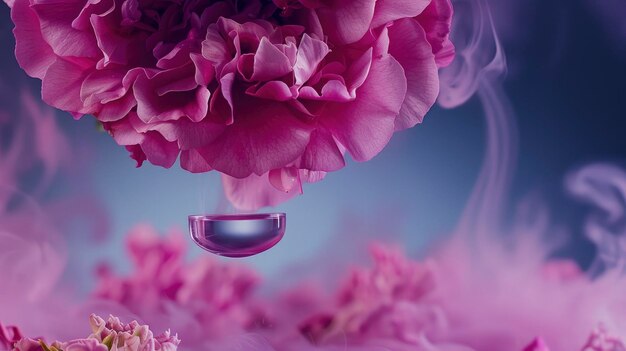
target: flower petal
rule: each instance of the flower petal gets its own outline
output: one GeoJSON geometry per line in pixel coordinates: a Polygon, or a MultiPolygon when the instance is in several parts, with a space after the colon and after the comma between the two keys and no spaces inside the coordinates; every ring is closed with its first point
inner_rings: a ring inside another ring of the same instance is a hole
{"type": "Polygon", "coordinates": [[[186,170],[193,173],[202,173],[207,172],[212,170],[212,168],[201,155],[196,149],[192,149],[190,150],[185,150],[181,151],[180,160],[181,167],[186,170]]]}
{"type": "MultiPolygon", "coordinates": [[[[355,101],[348,103],[336,104],[328,108],[326,114],[319,120],[350,153],[356,161],[367,161],[376,155],[386,146],[394,131],[394,122],[399,113],[407,91],[407,84],[403,69],[396,59],[386,53],[380,58],[373,60],[367,80],[357,91],[357,97],[355,101]]],[[[386,47],[387,33],[384,29],[377,46],[386,47]]]]}
{"type": "Polygon", "coordinates": [[[327,44],[320,40],[313,39],[305,33],[302,38],[297,52],[296,61],[294,68],[294,73],[296,80],[296,85],[300,86],[307,82],[310,77],[314,74],[319,64],[330,51],[327,44]]]}
{"type": "Polygon", "coordinates": [[[372,22],[372,28],[376,28],[380,26],[399,19],[417,17],[431,2],[431,0],[378,0],[376,3],[375,13],[372,22]]]}
{"type": "Polygon", "coordinates": [[[374,12],[376,0],[337,0],[328,2],[328,6],[318,7],[317,12],[322,26],[332,42],[338,45],[353,43],[361,39],[370,28],[374,12]]]}
{"type": "Polygon", "coordinates": [[[11,18],[15,26],[13,32],[16,39],[15,55],[19,64],[26,72],[29,76],[41,79],[44,77],[48,67],[54,63],[56,57],[51,47],[42,37],[39,21],[35,13],[30,7],[28,1],[24,0],[20,0],[15,3],[11,11],[11,18]]]}
{"type": "Polygon", "coordinates": [[[412,19],[397,20],[389,29],[390,44],[389,51],[404,69],[407,81],[407,93],[398,118],[395,123],[395,130],[401,130],[412,127],[421,122],[436,100],[439,92],[439,84],[438,71],[434,56],[428,43],[424,32],[419,23],[412,19]],[[413,44],[409,47],[405,44],[409,42],[413,44]]]}
{"type": "Polygon", "coordinates": [[[278,190],[285,192],[289,192],[296,188],[301,192],[301,185],[299,175],[299,170],[295,167],[286,167],[272,170],[268,173],[268,178],[271,185],[278,190]]]}
{"type": "Polygon", "coordinates": [[[282,51],[272,44],[269,41],[266,37],[262,37],[259,46],[255,55],[254,56],[254,72],[251,78],[254,81],[267,81],[277,79],[291,72],[292,68],[289,60],[282,51]]]}
{"type": "Polygon", "coordinates": [[[268,173],[259,176],[254,174],[242,179],[231,177],[222,173],[222,181],[226,198],[238,209],[248,211],[253,211],[263,207],[271,206],[275,206],[296,196],[299,192],[285,192],[278,190],[270,184],[268,177],[268,173]]]}
{"type": "Polygon", "coordinates": [[[150,132],[145,135],[145,139],[140,145],[148,161],[155,165],[161,166],[169,169],[175,162],[178,156],[179,148],[175,142],[169,142],[159,134],[155,132],[150,132]]]}
{"type": "Polygon", "coordinates": [[[97,59],[101,54],[97,47],[95,38],[91,32],[76,29],[71,26],[72,22],[80,13],[84,5],[84,1],[80,0],[35,0],[31,6],[36,13],[39,19],[42,36],[58,56],[65,57],[80,57],[97,59]]]}
{"type": "Polygon", "coordinates": [[[300,160],[299,167],[307,170],[316,171],[324,171],[326,172],[339,170],[345,166],[345,161],[343,155],[332,136],[329,132],[321,128],[319,128],[311,133],[310,140],[300,160]]]}
{"type": "Polygon", "coordinates": [[[208,105],[210,94],[209,90],[204,86],[197,86],[193,73],[189,69],[194,69],[192,64],[185,67],[159,72],[151,78],[144,74],[138,76],[133,88],[134,94],[137,101],[137,114],[146,123],[175,120],[186,117],[194,121],[200,121],[205,117],[208,111],[208,105]]]}
{"type": "Polygon", "coordinates": [[[200,151],[211,166],[217,170],[234,177],[243,178],[253,173],[258,175],[266,173],[271,169],[280,168],[296,159],[304,150],[309,140],[309,134],[312,127],[301,121],[299,116],[284,104],[265,101],[259,105],[258,99],[249,98],[238,103],[238,111],[235,117],[236,122],[228,126],[216,140],[200,151]]]}
{"type": "Polygon", "coordinates": [[[444,67],[450,64],[454,58],[455,54],[455,48],[449,38],[453,13],[453,8],[450,0],[432,0],[429,6],[417,18],[418,21],[425,30],[428,41],[432,47],[432,51],[435,55],[436,60],[438,67],[444,67]]]}
{"type": "Polygon", "coordinates": [[[50,105],[65,111],[76,113],[91,113],[90,108],[83,105],[80,94],[83,81],[85,80],[93,63],[88,60],[78,60],[76,59],[71,62],[62,58],[58,58],[48,69],[42,81],[42,96],[44,101],[50,105]]]}

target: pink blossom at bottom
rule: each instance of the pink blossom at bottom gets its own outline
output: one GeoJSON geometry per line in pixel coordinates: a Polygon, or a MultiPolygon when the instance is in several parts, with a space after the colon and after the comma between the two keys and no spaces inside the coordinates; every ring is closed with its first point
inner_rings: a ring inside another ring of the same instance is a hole
{"type": "Polygon", "coordinates": [[[81,339],[76,339],[64,342],[56,341],[48,345],[42,339],[22,338],[14,342],[15,347],[13,351],[176,351],[180,342],[177,335],[171,335],[169,330],[162,334],[155,337],[147,325],[141,325],[137,322],[133,321],[127,324],[122,323],[117,317],[112,316],[106,321],[93,313],[89,318],[89,323],[93,332],[89,337],[81,339]]]}

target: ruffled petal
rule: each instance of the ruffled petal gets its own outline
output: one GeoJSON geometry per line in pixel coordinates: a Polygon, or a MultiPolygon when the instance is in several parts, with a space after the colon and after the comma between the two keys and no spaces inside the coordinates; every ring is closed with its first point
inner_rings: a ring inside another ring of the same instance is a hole
{"type": "Polygon", "coordinates": [[[56,56],[48,43],[43,38],[41,31],[39,20],[34,11],[30,8],[28,0],[19,0],[14,3],[11,13],[11,18],[15,25],[13,32],[15,36],[16,40],[15,54],[20,67],[25,70],[28,75],[42,80],[49,66],[55,62],[56,56]]]}
{"type": "MultiPolygon", "coordinates": [[[[389,141],[394,131],[394,123],[399,113],[407,91],[407,82],[402,67],[395,58],[388,54],[382,54],[381,58],[374,59],[367,79],[357,91],[357,99],[351,103],[336,104],[328,107],[325,114],[320,121],[332,134],[350,153],[356,161],[367,161],[380,152],[389,141]]],[[[386,48],[388,37],[385,29],[381,35],[377,47],[386,48]]]]}
{"type": "Polygon", "coordinates": [[[424,32],[419,23],[412,19],[397,20],[389,29],[390,44],[389,51],[393,56],[403,67],[407,81],[407,92],[400,114],[395,123],[395,130],[401,130],[412,127],[421,122],[436,100],[439,92],[439,84],[438,71],[434,56],[428,43],[424,32]],[[413,44],[407,47],[408,42],[413,44]]]}
{"type": "Polygon", "coordinates": [[[449,38],[453,13],[453,8],[450,0],[432,0],[430,4],[417,18],[418,21],[425,30],[428,41],[432,47],[432,51],[435,55],[436,60],[438,67],[444,67],[450,64],[454,58],[455,54],[455,48],[449,38]]]}
{"type": "Polygon", "coordinates": [[[146,123],[177,120],[185,116],[194,121],[200,121],[207,115],[210,93],[206,86],[197,86],[193,73],[193,64],[184,67],[160,72],[152,77],[143,74],[138,76],[133,89],[137,104],[137,114],[146,123]]]}
{"type": "Polygon", "coordinates": [[[278,190],[270,184],[267,173],[261,176],[254,175],[241,179],[236,178],[223,174],[222,181],[226,198],[238,209],[248,211],[252,211],[257,210],[263,207],[271,206],[275,206],[292,198],[299,194],[296,192],[285,192],[278,190]]]}
{"type": "Polygon", "coordinates": [[[380,26],[399,19],[416,17],[430,4],[432,0],[378,0],[376,3],[375,13],[372,22],[372,28],[376,28],[380,26]]]}
{"type": "Polygon", "coordinates": [[[258,175],[266,173],[271,169],[280,168],[293,161],[302,154],[309,140],[309,135],[312,127],[300,120],[299,116],[286,105],[279,103],[257,103],[257,99],[247,99],[237,103],[238,111],[235,118],[236,122],[228,126],[215,141],[200,150],[202,154],[210,165],[215,169],[236,178],[244,178],[254,173],[258,175]]]}
{"type": "Polygon", "coordinates": [[[91,106],[84,106],[81,99],[81,87],[89,72],[89,68],[94,64],[90,61],[85,59],[69,61],[59,57],[48,69],[42,81],[42,96],[44,101],[50,105],[65,111],[82,114],[94,112],[91,106]]]}
{"type": "Polygon", "coordinates": [[[373,18],[376,0],[337,0],[328,2],[326,6],[322,6],[317,9],[317,13],[322,26],[332,42],[339,45],[353,43],[362,38],[370,28],[371,23],[373,18]]]}

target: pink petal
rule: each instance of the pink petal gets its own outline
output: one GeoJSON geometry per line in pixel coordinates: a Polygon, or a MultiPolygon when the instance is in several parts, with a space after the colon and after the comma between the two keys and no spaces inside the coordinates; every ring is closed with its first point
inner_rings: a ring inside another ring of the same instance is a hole
{"type": "Polygon", "coordinates": [[[372,22],[372,28],[376,28],[380,26],[399,19],[408,18],[412,18],[422,13],[427,6],[431,3],[431,0],[378,0],[376,3],[375,13],[372,22]]]}
{"type": "Polygon", "coordinates": [[[181,167],[186,170],[193,173],[202,173],[207,172],[213,170],[210,166],[197,150],[193,149],[189,150],[185,150],[181,151],[180,160],[181,167]]]}
{"type": "Polygon", "coordinates": [[[249,211],[253,211],[263,207],[271,206],[275,206],[294,197],[299,192],[285,192],[278,190],[270,184],[268,177],[268,173],[260,176],[254,174],[242,179],[234,178],[222,173],[222,180],[225,194],[227,198],[237,209],[249,211]]]}
{"type": "Polygon", "coordinates": [[[541,338],[536,338],[533,342],[524,348],[523,351],[550,351],[550,350],[541,338]]]}
{"type": "Polygon", "coordinates": [[[326,171],[326,172],[339,170],[345,166],[345,161],[343,155],[332,136],[329,132],[321,128],[312,131],[309,142],[302,156],[299,164],[300,168],[315,171],[326,171]]]}
{"type": "Polygon", "coordinates": [[[438,71],[434,56],[428,43],[424,32],[420,25],[413,19],[404,19],[396,21],[389,29],[390,44],[389,51],[404,69],[407,82],[407,93],[398,118],[395,123],[395,129],[400,130],[412,127],[421,122],[436,100],[439,92],[439,86],[438,71]],[[413,45],[407,47],[409,41],[413,45]]]}
{"type": "Polygon", "coordinates": [[[281,81],[271,81],[263,84],[259,87],[255,86],[252,86],[246,90],[246,93],[252,96],[258,97],[260,98],[278,101],[286,101],[294,99],[294,94],[288,85],[281,81]]]}
{"type": "Polygon", "coordinates": [[[151,78],[143,74],[138,76],[133,88],[134,94],[137,101],[137,114],[146,123],[161,121],[177,120],[183,117],[187,117],[194,121],[200,121],[205,117],[208,111],[208,105],[210,93],[206,86],[197,86],[194,79],[193,71],[188,70],[194,66],[190,66],[160,72],[151,78]]]}
{"type": "Polygon", "coordinates": [[[112,12],[115,7],[115,3],[110,0],[88,0],[85,4],[81,10],[79,14],[71,23],[71,27],[77,30],[84,31],[91,31],[91,24],[90,19],[92,15],[99,15],[112,12]]]}
{"type": "Polygon", "coordinates": [[[376,0],[337,0],[328,2],[329,6],[324,6],[317,9],[318,16],[324,30],[332,42],[338,45],[353,43],[361,39],[370,28],[371,22],[374,15],[376,0]]]}
{"type": "Polygon", "coordinates": [[[432,0],[429,6],[416,18],[424,29],[429,42],[435,55],[436,60],[438,67],[444,67],[450,64],[454,58],[455,53],[455,49],[449,38],[453,13],[453,8],[450,0],[432,0]]]}
{"type": "Polygon", "coordinates": [[[248,98],[237,103],[238,108],[234,123],[228,126],[216,140],[200,150],[204,157],[213,168],[234,177],[243,178],[253,173],[258,175],[266,173],[272,169],[283,167],[301,155],[307,145],[312,127],[301,121],[301,117],[283,103],[273,103],[266,99],[260,104],[258,99],[248,98]]]}
{"type": "Polygon", "coordinates": [[[106,66],[110,64],[117,64],[127,66],[138,66],[153,67],[154,64],[145,61],[153,59],[151,54],[146,53],[144,49],[146,37],[145,35],[133,36],[120,35],[117,30],[119,23],[111,16],[92,16],[91,21],[95,34],[96,42],[102,57],[101,65],[106,66]]]}
{"type": "Polygon", "coordinates": [[[136,101],[132,93],[127,93],[123,97],[119,99],[114,101],[108,102],[101,107],[100,111],[96,115],[97,119],[103,122],[111,121],[115,121],[119,120],[128,115],[131,110],[136,106],[136,101]]]}
{"type": "Polygon", "coordinates": [[[144,161],[146,160],[146,156],[142,149],[140,145],[130,145],[125,147],[130,154],[130,157],[136,161],[136,167],[141,167],[144,161]]]}
{"type": "Polygon", "coordinates": [[[188,39],[190,40],[185,40],[179,43],[167,54],[159,59],[156,64],[156,67],[163,69],[170,69],[182,66],[188,63],[190,58],[190,53],[196,52],[200,50],[200,42],[194,39],[188,39]]]}
{"type": "Polygon", "coordinates": [[[228,73],[223,76],[220,80],[220,91],[224,101],[227,103],[227,108],[229,115],[222,116],[225,121],[229,124],[233,122],[234,118],[234,107],[232,93],[233,87],[235,80],[235,73],[228,73]]]}
{"type": "Polygon", "coordinates": [[[99,58],[101,54],[97,47],[95,38],[91,32],[74,29],[71,25],[73,21],[80,13],[84,5],[84,1],[80,0],[60,1],[35,0],[30,7],[36,12],[40,22],[42,36],[57,55],[64,57],[70,57],[99,58]]]}
{"type": "Polygon", "coordinates": [[[194,64],[195,68],[195,80],[198,85],[207,85],[213,81],[215,77],[215,70],[212,64],[202,56],[198,54],[193,53],[190,54],[190,58],[194,64]]]}
{"type": "Polygon", "coordinates": [[[199,122],[195,122],[185,119],[172,122],[145,123],[134,114],[130,114],[128,120],[134,129],[141,133],[146,133],[150,131],[156,131],[169,141],[177,141],[179,146],[182,150],[186,150],[201,147],[215,140],[226,127],[223,125],[204,120],[199,122]]]}
{"type": "Polygon", "coordinates": [[[80,94],[82,84],[90,72],[93,63],[88,60],[73,60],[72,62],[59,58],[49,67],[42,81],[42,96],[44,101],[50,105],[65,111],[80,113],[91,113],[90,108],[83,105],[80,94]]]}
{"type": "Polygon", "coordinates": [[[299,170],[295,167],[283,167],[285,168],[271,170],[268,174],[268,178],[270,183],[276,189],[284,192],[288,192],[292,191],[295,187],[301,194],[301,185],[299,175],[299,170]]]}
{"type": "Polygon", "coordinates": [[[313,183],[318,182],[324,179],[327,173],[328,172],[318,171],[312,171],[300,169],[300,179],[301,179],[308,183],[313,183]]]}
{"type": "Polygon", "coordinates": [[[371,66],[373,50],[374,49],[370,48],[351,64],[348,70],[345,74],[345,78],[350,92],[350,96],[353,97],[355,96],[355,91],[363,84],[366,79],[371,66]]]}
{"type": "Polygon", "coordinates": [[[254,72],[251,78],[254,81],[267,81],[277,79],[291,72],[292,68],[291,64],[289,60],[282,51],[272,44],[269,41],[266,37],[262,37],[259,46],[255,55],[254,56],[254,72]]]}
{"type": "Polygon", "coordinates": [[[127,120],[124,120],[113,123],[107,124],[106,127],[111,134],[114,140],[120,145],[130,145],[141,144],[144,140],[144,135],[137,132],[127,120]]]}
{"type": "Polygon", "coordinates": [[[230,55],[224,40],[218,32],[213,28],[209,28],[205,39],[202,43],[202,56],[206,59],[212,64],[216,67],[218,74],[223,66],[227,62],[232,58],[230,55]]]}
{"type": "Polygon", "coordinates": [[[296,84],[300,86],[307,82],[316,70],[319,64],[330,51],[326,43],[322,41],[310,38],[305,32],[302,38],[297,52],[296,61],[293,69],[296,80],[296,84]]]}
{"type": "MultiPolygon", "coordinates": [[[[332,134],[350,153],[356,161],[367,161],[376,155],[386,146],[394,131],[394,123],[404,100],[407,89],[407,84],[403,68],[393,57],[387,54],[383,54],[382,58],[374,59],[367,79],[357,91],[357,99],[349,103],[337,104],[332,107],[327,108],[327,112],[320,121],[332,134]]],[[[387,34],[384,30],[376,46],[384,48],[387,34]]]]}
{"type": "Polygon", "coordinates": [[[354,100],[350,93],[346,87],[341,81],[337,80],[330,80],[323,85],[321,94],[311,87],[307,86],[303,87],[300,91],[299,97],[304,99],[317,100],[340,102],[345,102],[349,101],[354,100]]]}
{"type": "Polygon", "coordinates": [[[43,79],[48,67],[53,64],[56,58],[51,47],[44,40],[42,36],[39,21],[34,11],[30,8],[28,0],[20,0],[15,2],[11,12],[11,18],[15,26],[13,32],[16,39],[15,55],[20,66],[32,77],[43,79]]]}
{"type": "Polygon", "coordinates": [[[112,70],[95,70],[88,75],[82,83],[80,92],[81,100],[88,104],[100,103],[115,100],[123,96],[125,92],[122,82],[127,70],[121,69],[114,69],[112,70]]]}
{"type": "Polygon", "coordinates": [[[178,156],[179,149],[175,142],[170,142],[164,139],[161,135],[154,132],[151,132],[147,134],[146,133],[144,141],[140,145],[148,161],[155,165],[161,166],[169,169],[175,162],[178,156]]]}

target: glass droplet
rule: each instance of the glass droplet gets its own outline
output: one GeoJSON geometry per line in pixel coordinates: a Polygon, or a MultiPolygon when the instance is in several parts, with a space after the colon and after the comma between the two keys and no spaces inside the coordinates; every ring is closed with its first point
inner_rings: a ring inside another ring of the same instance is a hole
{"type": "Polygon", "coordinates": [[[258,254],[269,249],[278,243],[284,235],[286,227],[286,213],[269,213],[267,214],[244,214],[222,215],[195,215],[189,216],[189,228],[191,236],[195,243],[204,249],[215,254],[228,257],[246,257],[258,254]]]}

